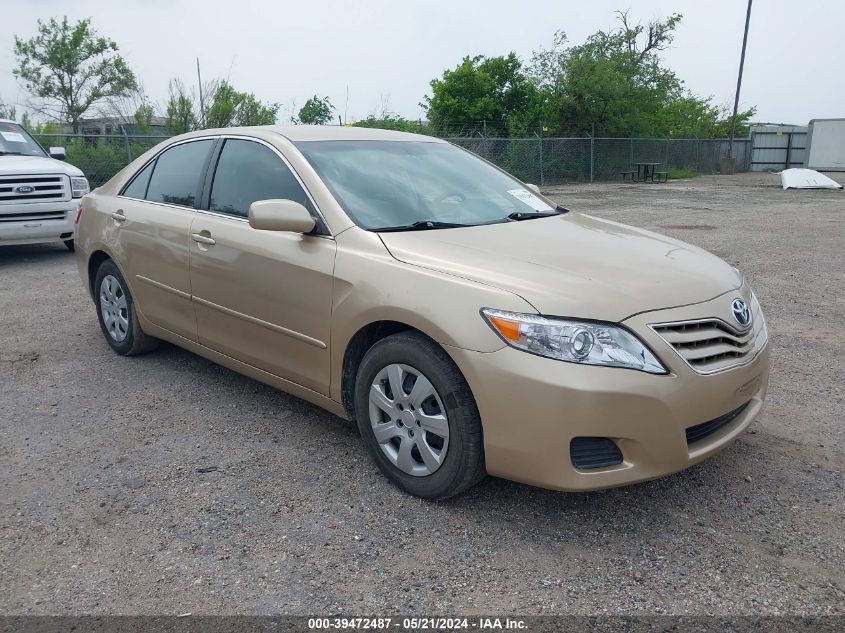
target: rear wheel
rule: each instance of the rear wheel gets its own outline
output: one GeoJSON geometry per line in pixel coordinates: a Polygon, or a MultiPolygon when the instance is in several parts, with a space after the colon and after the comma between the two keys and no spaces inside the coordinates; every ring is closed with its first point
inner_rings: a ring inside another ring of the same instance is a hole
{"type": "Polygon", "coordinates": [[[122,355],[134,355],[149,351],[157,347],[159,340],[143,332],[140,326],[132,297],[124,278],[112,260],[106,260],[100,266],[95,277],[94,288],[98,310],[98,319],[105,338],[114,351],[122,355]]]}
{"type": "Polygon", "coordinates": [[[444,499],[463,492],[485,476],[481,422],[473,396],[462,374],[440,346],[417,332],[402,332],[379,341],[365,354],[356,377],[355,408],[357,423],[365,445],[382,472],[410,494],[433,500],[444,499]]]}

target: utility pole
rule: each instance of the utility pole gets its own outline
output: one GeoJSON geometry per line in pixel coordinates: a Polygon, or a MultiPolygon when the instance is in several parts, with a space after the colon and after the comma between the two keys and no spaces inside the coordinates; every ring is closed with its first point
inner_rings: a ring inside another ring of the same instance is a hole
{"type": "Polygon", "coordinates": [[[745,24],[737,82],[731,127],[731,131],[727,153],[722,162],[722,173],[733,173],[735,170],[735,162],[732,155],[733,144],[736,130],[736,123],[744,65],[752,4],[752,0],[748,0],[745,24]]]}
{"type": "Polygon", "coordinates": [[[205,127],[205,111],[203,97],[203,92],[201,76],[200,67],[200,62],[197,56],[197,64],[198,86],[198,90],[200,106],[200,115],[202,120],[201,123],[202,127],[205,127]]]}
{"type": "Polygon", "coordinates": [[[346,88],[346,97],[344,110],[343,119],[345,121],[348,123],[348,109],[349,91],[349,87],[347,83],[346,88]]]}

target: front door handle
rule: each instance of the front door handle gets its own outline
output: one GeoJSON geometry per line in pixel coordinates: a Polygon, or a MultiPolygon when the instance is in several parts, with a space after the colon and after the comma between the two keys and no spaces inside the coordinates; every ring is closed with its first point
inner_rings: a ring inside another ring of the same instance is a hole
{"type": "Polygon", "coordinates": [[[197,233],[192,233],[191,238],[196,242],[207,245],[213,245],[217,242],[212,238],[208,236],[197,233]]]}
{"type": "Polygon", "coordinates": [[[112,219],[116,221],[117,222],[121,223],[126,221],[126,218],[122,209],[119,209],[119,210],[110,214],[112,219]]]}

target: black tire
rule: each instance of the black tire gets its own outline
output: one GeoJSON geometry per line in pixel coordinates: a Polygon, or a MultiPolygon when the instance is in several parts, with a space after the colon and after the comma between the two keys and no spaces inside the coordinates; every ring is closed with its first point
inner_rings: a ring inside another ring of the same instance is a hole
{"type": "Polygon", "coordinates": [[[103,334],[106,341],[115,352],[121,355],[130,356],[144,353],[155,349],[159,343],[159,339],[146,334],[140,326],[132,297],[125,280],[119,269],[112,260],[105,260],[98,269],[95,277],[93,289],[98,319],[103,334]],[[120,290],[125,296],[128,315],[128,325],[125,338],[119,341],[112,337],[105,323],[100,305],[100,289],[104,278],[109,275],[116,279],[120,286],[120,290]]]}
{"type": "Polygon", "coordinates": [[[68,239],[70,240],[64,240],[64,244],[70,252],[74,252],[75,250],[75,244],[73,239],[68,239]]]}
{"type": "Polygon", "coordinates": [[[438,344],[418,332],[401,332],[381,340],[368,350],[361,362],[356,378],[354,403],[357,424],[365,446],[380,469],[389,479],[410,494],[430,500],[442,500],[462,493],[485,478],[482,425],[476,403],[467,383],[457,366],[438,344]],[[389,460],[376,440],[370,420],[369,407],[369,393],[374,380],[383,369],[392,364],[407,365],[422,373],[433,385],[444,406],[449,428],[448,449],[441,465],[433,472],[425,476],[414,476],[401,470],[389,460]]]}

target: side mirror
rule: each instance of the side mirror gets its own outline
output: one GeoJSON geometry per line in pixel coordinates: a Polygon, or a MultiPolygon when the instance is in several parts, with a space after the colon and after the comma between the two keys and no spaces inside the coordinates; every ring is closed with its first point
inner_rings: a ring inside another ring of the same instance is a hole
{"type": "Polygon", "coordinates": [[[64,147],[49,147],[49,154],[51,158],[59,160],[66,160],[66,152],[64,147]]]}
{"type": "Polygon", "coordinates": [[[525,183],[525,186],[532,191],[537,194],[541,193],[539,188],[536,184],[525,183]]]}
{"type": "Polygon", "coordinates": [[[250,206],[248,215],[251,228],[263,230],[302,233],[312,232],[316,225],[315,221],[307,209],[301,204],[287,199],[271,199],[253,202],[250,206]]]}

